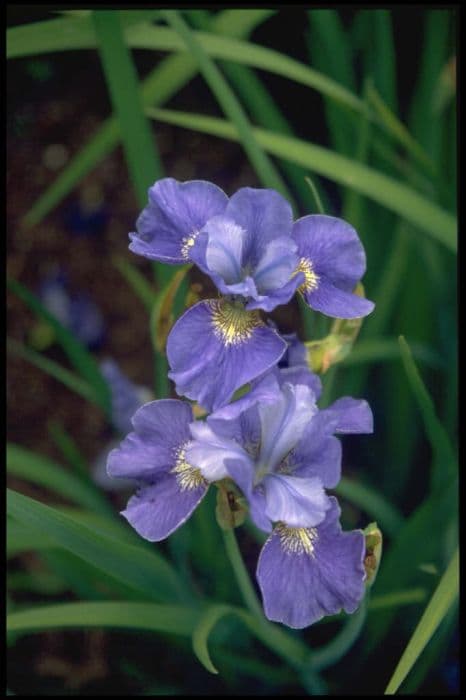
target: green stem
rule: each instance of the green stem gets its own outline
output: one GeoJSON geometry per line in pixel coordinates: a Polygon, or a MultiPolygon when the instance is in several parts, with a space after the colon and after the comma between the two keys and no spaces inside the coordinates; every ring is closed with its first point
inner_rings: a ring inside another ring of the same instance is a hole
{"type": "Polygon", "coordinates": [[[321,671],[337,663],[351,648],[357,640],[363,628],[367,612],[367,603],[365,599],[361,603],[359,610],[352,615],[345,623],[341,630],[328,644],[313,652],[311,659],[311,666],[314,671],[321,671]]]}
{"type": "Polygon", "coordinates": [[[226,551],[231,564],[239,587],[245,603],[250,612],[262,622],[264,619],[261,606],[258,600],[240,551],[238,545],[235,534],[233,529],[226,530],[222,530],[226,551]]]}

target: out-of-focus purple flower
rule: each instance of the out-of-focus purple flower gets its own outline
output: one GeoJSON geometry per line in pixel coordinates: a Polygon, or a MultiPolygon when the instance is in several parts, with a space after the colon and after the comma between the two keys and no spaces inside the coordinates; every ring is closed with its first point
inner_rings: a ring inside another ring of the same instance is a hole
{"type": "Polygon", "coordinates": [[[365,541],[363,531],[342,532],[339,521],[340,509],[335,497],[329,497],[329,507],[322,522],[313,527],[291,527],[285,523],[279,523],[262,548],[257,567],[257,578],[262,594],[265,613],[268,619],[283,623],[294,628],[307,627],[327,615],[336,614],[343,609],[350,614],[356,610],[364,594],[365,571],[364,567],[365,541]]]}
{"type": "Polygon", "coordinates": [[[190,253],[199,233],[210,218],[223,213],[228,201],[227,195],[217,186],[206,181],[197,180],[181,183],[172,178],[165,178],[156,182],[149,190],[149,202],[136,221],[136,232],[130,233],[130,250],[147,258],[173,264],[183,264],[190,261],[190,253]]]}
{"type": "Polygon", "coordinates": [[[70,294],[67,285],[65,275],[61,273],[49,275],[42,283],[39,290],[39,296],[46,309],[59,320],[61,324],[73,333],[82,343],[91,348],[97,347],[102,342],[105,330],[104,319],[98,308],[85,293],[70,294]]]}
{"type": "MultiPolygon", "coordinates": [[[[126,376],[112,359],[107,358],[100,363],[100,369],[110,389],[111,401],[111,420],[113,425],[120,434],[125,435],[132,430],[132,417],[141,406],[153,399],[152,393],[147,387],[135,385],[126,376]]],[[[131,479],[124,479],[116,480],[109,477],[106,470],[107,461],[110,451],[116,448],[119,444],[119,440],[112,440],[98,456],[93,465],[92,474],[94,481],[107,491],[116,491],[125,490],[135,486],[135,481],[131,479]]]]}
{"type": "Polygon", "coordinates": [[[346,222],[338,218],[324,215],[307,215],[294,222],[292,236],[298,247],[299,264],[297,269],[303,273],[305,278],[299,289],[310,307],[328,316],[340,318],[357,318],[367,316],[374,308],[373,302],[353,294],[354,288],[365,272],[366,264],[364,249],[354,228],[346,222]]]}
{"type": "Polygon", "coordinates": [[[171,399],[166,399],[151,402],[141,407],[132,418],[133,430],[108,457],[107,470],[109,476],[137,480],[140,489],[130,500],[122,514],[140,535],[151,542],[164,539],[185,522],[204,496],[210,483],[228,476],[226,471],[220,464],[213,469],[199,469],[189,462],[187,452],[192,442],[190,427],[193,417],[191,408],[187,402],[171,399]]]}
{"type": "Polygon", "coordinates": [[[65,212],[65,226],[70,233],[76,236],[96,236],[101,235],[104,231],[109,219],[109,212],[105,206],[105,201],[102,196],[101,198],[90,202],[75,200],[71,202],[65,212]]]}
{"type": "Polygon", "coordinates": [[[116,362],[109,358],[107,358],[100,363],[100,369],[109,387],[111,396],[111,420],[116,429],[123,435],[131,431],[132,427],[131,420],[136,410],[153,398],[152,393],[147,387],[135,385],[120,369],[116,362]]]}

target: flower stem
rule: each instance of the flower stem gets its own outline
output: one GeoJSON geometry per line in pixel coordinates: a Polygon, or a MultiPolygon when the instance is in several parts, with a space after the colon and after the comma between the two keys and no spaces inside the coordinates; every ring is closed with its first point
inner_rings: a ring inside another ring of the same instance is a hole
{"type": "Polygon", "coordinates": [[[263,621],[263,615],[261,606],[258,600],[240,551],[238,545],[235,534],[233,529],[222,530],[226,551],[231,564],[239,587],[245,603],[247,607],[253,615],[263,621]]]}

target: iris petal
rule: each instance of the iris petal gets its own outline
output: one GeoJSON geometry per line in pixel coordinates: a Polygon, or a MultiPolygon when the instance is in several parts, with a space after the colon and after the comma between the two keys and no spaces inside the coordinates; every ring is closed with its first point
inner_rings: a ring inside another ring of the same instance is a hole
{"type": "Polygon", "coordinates": [[[206,493],[208,486],[204,481],[197,486],[189,489],[182,489],[176,475],[170,473],[153,485],[142,488],[129,501],[127,507],[122,513],[139,535],[150,541],[160,541],[167,537],[187,520],[206,493]]]}
{"type": "Polygon", "coordinates": [[[171,369],[169,376],[176,384],[176,392],[195,400],[210,411],[217,409],[226,404],[237,389],[259,376],[275,365],[286,350],[286,344],[277,333],[262,323],[258,317],[243,310],[234,308],[221,301],[203,301],[188,309],[172,328],[167,341],[167,355],[171,369]]]}
{"type": "Polygon", "coordinates": [[[149,202],[138,218],[136,225],[137,232],[130,234],[130,250],[147,258],[173,264],[184,263],[189,260],[189,252],[198,233],[210,218],[223,213],[228,201],[227,195],[217,186],[207,181],[195,180],[181,183],[172,178],[165,178],[156,182],[149,190],[149,202]]]}
{"type": "Polygon", "coordinates": [[[132,420],[134,430],[123,440],[118,448],[111,451],[108,458],[107,469],[109,476],[145,480],[149,480],[160,474],[170,471],[175,464],[177,451],[180,446],[190,439],[189,424],[192,420],[192,412],[190,406],[184,402],[172,399],[165,399],[144,404],[135,414],[132,420]]]}
{"type": "Polygon", "coordinates": [[[315,528],[290,528],[285,524],[277,526],[262,549],[257,566],[257,578],[262,594],[265,613],[268,619],[283,623],[294,628],[305,628],[327,615],[337,614],[342,608],[350,614],[356,610],[364,594],[365,573],[363,563],[365,551],[365,541],[362,531],[342,532],[339,522],[340,511],[336,499],[331,497],[331,506],[323,522],[315,528]]]}

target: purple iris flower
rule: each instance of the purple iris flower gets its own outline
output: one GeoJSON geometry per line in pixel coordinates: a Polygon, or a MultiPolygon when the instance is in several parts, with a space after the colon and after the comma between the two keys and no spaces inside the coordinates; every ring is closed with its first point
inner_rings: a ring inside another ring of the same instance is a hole
{"type": "Polygon", "coordinates": [[[262,320],[258,310],[270,311],[280,304],[287,303],[304,280],[304,274],[295,274],[298,263],[297,248],[291,237],[292,211],[287,201],[274,190],[242,188],[231,197],[223,213],[210,219],[196,238],[189,257],[212,279],[223,296],[221,299],[202,301],[187,310],[174,326],[168,338],[167,354],[171,370],[169,376],[176,384],[177,392],[196,401],[211,411],[226,404],[237,389],[264,373],[278,362],[286,350],[286,344],[276,330],[262,320]]]}
{"type": "Polygon", "coordinates": [[[209,219],[224,212],[228,202],[228,197],[219,187],[206,181],[197,180],[181,183],[172,178],[164,178],[154,184],[149,190],[149,202],[140,215],[136,223],[137,232],[130,233],[130,250],[147,258],[171,264],[184,264],[190,261],[190,253],[198,235],[209,219]]]}
{"type": "Polygon", "coordinates": [[[290,527],[285,523],[279,523],[264,545],[260,554],[256,574],[262,594],[265,613],[268,619],[283,623],[294,628],[307,627],[327,615],[336,614],[343,609],[350,614],[356,610],[364,594],[365,573],[364,569],[365,539],[361,529],[343,533],[339,522],[340,510],[335,497],[329,497],[329,506],[322,521],[315,527],[290,527]]]}
{"type": "Polygon", "coordinates": [[[338,613],[342,609],[354,613],[364,593],[365,572],[363,565],[365,543],[362,531],[342,532],[338,520],[340,512],[336,499],[326,495],[325,489],[336,487],[341,475],[341,445],[335,433],[372,433],[372,414],[366,401],[344,397],[322,411],[317,408],[313,388],[315,374],[309,371],[306,383],[302,383],[306,369],[298,364],[299,375],[294,376],[296,383],[288,382],[290,368],[276,369],[257,382],[249,394],[209,416],[206,422],[191,426],[191,433],[195,439],[186,451],[190,463],[201,468],[223,465],[247,498],[252,519],[259,528],[269,532],[274,528],[260,554],[257,570],[257,577],[262,593],[265,613],[268,618],[296,628],[306,627],[325,615],[338,613]]]}
{"type": "Polygon", "coordinates": [[[365,252],[355,229],[345,221],[334,217],[323,215],[307,215],[294,222],[292,236],[298,247],[299,262],[298,268],[304,275],[305,279],[299,290],[310,307],[328,316],[340,318],[359,318],[368,315],[374,308],[373,302],[353,294],[353,290],[365,272],[366,264],[365,252]]]}
{"type": "Polygon", "coordinates": [[[271,532],[273,522],[284,522],[291,527],[312,527],[322,521],[329,504],[324,488],[335,488],[341,477],[341,444],[333,433],[356,433],[372,432],[372,415],[367,402],[344,397],[322,411],[317,408],[315,394],[309,385],[277,381],[276,374],[272,373],[259,384],[264,393],[259,396],[255,391],[212,414],[205,423],[200,422],[190,427],[195,440],[187,450],[187,457],[190,463],[201,469],[207,468],[212,464],[221,464],[242,490],[249,502],[251,518],[260,529],[271,532]],[[269,382],[266,393],[262,385],[269,382]]]}
{"type": "Polygon", "coordinates": [[[206,494],[209,484],[228,476],[225,466],[219,463],[200,468],[194,466],[188,461],[187,452],[193,440],[189,427],[193,420],[192,410],[188,402],[172,399],[165,399],[147,403],[139,409],[132,418],[133,430],[108,457],[107,472],[109,476],[137,480],[140,489],[130,500],[122,514],[140,535],[150,541],[158,541],[167,537],[186,521],[206,494]]]}

